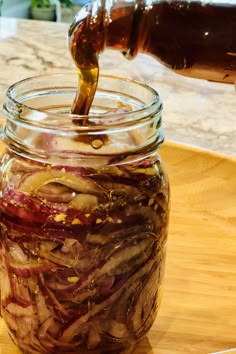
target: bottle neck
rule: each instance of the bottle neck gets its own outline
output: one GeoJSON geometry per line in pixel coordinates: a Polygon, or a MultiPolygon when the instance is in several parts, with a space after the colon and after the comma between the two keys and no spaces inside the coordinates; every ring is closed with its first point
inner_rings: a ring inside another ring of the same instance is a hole
{"type": "Polygon", "coordinates": [[[124,1],[116,0],[96,0],[91,2],[90,15],[89,23],[96,21],[98,31],[103,32],[103,40],[99,53],[103,51],[106,48],[116,49],[123,53],[125,57],[129,59],[133,58],[137,55],[138,51],[142,51],[145,42],[146,30],[144,30],[147,25],[147,15],[152,5],[152,0],[148,1],[142,0],[135,1],[133,0],[126,3],[124,1]]]}
{"type": "Polygon", "coordinates": [[[149,33],[148,28],[149,21],[148,18],[153,2],[152,0],[138,0],[133,3],[132,23],[129,35],[129,39],[127,45],[127,50],[122,52],[127,59],[132,59],[140,52],[145,52],[145,45],[148,34],[149,33]]]}
{"type": "MultiPolygon", "coordinates": [[[[101,28],[104,28],[103,48],[110,48],[119,50],[129,59],[133,59],[138,52],[150,54],[166,67],[175,72],[189,77],[205,79],[219,82],[234,83],[236,79],[235,57],[236,49],[235,31],[236,9],[236,0],[209,1],[211,0],[194,1],[182,0],[178,1],[132,0],[127,2],[120,0],[103,0],[104,15],[101,28]]],[[[101,0],[95,0],[95,4],[98,8],[101,0]]],[[[94,21],[98,19],[93,16],[94,21]]]]}

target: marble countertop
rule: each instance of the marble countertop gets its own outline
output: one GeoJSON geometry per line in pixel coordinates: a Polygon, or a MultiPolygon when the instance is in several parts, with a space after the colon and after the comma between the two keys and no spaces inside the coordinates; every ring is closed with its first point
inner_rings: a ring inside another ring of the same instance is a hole
{"type": "MultiPolygon", "coordinates": [[[[233,156],[236,156],[236,93],[233,85],[211,83],[206,81],[187,78],[173,73],[148,56],[140,55],[131,62],[124,58],[119,52],[111,51],[105,51],[100,58],[100,72],[114,74],[142,81],[156,89],[160,95],[164,104],[163,123],[166,139],[192,145],[233,156]]],[[[0,18],[0,66],[1,70],[0,81],[0,105],[2,105],[7,87],[17,81],[34,75],[59,72],[67,72],[75,69],[67,47],[67,36],[68,24],[27,20],[11,19],[0,18]]]]}

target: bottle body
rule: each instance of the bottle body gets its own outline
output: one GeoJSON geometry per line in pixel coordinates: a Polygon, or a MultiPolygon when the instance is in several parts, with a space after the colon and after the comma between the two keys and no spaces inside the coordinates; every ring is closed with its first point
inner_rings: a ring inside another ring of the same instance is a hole
{"type": "Polygon", "coordinates": [[[161,2],[153,6],[152,13],[152,18],[148,23],[154,23],[154,21],[158,21],[155,28],[150,25],[148,29],[150,40],[147,38],[144,42],[142,50],[155,56],[163,63],[177,73],[191,77],[201,78],[214,81],[229,83],[234,83],[236,80],[236,0],[230,4],[226,1],[221,2],[191,1],[174,1],[170,2],[161,2]]]}
{"type": "Polygon", "coordinates": [[[167,175],[156,148],[164,141],[160,128],[161,118],[161,103],[157,95],[145,85],[109,77],[102,77],[89,118],[69,115],[71,102],[78,87],[74,75],[51,75],[25,80],[8,92],[13,95],[5,104],[7,119],[3,135],[7,148],[2,160],[2,181],[0,202],[1,218],[1,303],[2,315],[15,342],[24,353],[56,353],[60,352],[79,353],[121,353],[130,350],[147,332],[153,323],[160,304],[160,288],[163,276],[169,211],[169,188],[167,175]],[[123,101],[126,107],[116,111],[123,101]],[[77,121],[88,119],[82,126],[77,121]],[[106,139],[99,139],[105,133],[106,139]]]}
{"type": "Polygon", "coordinates": [[[151,1],[138,2],[130,1],[126,3],[119,1],[105,2],[104,8],[106,12],[104,24],[106,34],[104,46],[122,51],[128,58],[132,58],[139,52],[151,55],[174,72],[191,77],[201,78],[214,81],[232,83],[236,81],[236,0],[210,1],[189,1],[185,0],[175,1],[151,1]]]}

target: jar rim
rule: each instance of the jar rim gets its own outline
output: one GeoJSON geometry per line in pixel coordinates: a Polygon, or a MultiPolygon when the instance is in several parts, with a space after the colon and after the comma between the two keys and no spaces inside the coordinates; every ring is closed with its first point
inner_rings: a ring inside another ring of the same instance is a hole
{"type": "Polygon", "coordinates": [[[39,161],[51,161],[55,163],[63,161],[73,164],[76,162],[81,163],[81,159],[99,161],[105,161],[109,155],[114,161],[129,159],[138,159],[155,154],[157,149],[164,142],[164,135],[161,128],[162,116],[162,102],[157,92],[146,84],[133,80],[110,75],[100,75],[98,85],[92,107],[92,112],[102,112],[86,116],[71,115],[71,107],[78,88],[77,76],[73,73],[57,74],[41,75],[25,79],[9,87],[4,108],[7,118],[2,130],[2,139],[10,150],[16,154],[39,161]],[[117,108],[121,107],[121,111],[117,114],[117,108]],[[126,104],[128,109],[122,110],[126,104]]]}
{"type": "MultiPolygon", "coordinates": [[[[55,129],[55,125],[57,128],[60,117],[60,129],[68,131],[81,131],[86,132],[87,130],[97,132],[95,131],[105,130],[117,127],[134,125],[153,115],[161,113],[163,106],[159,95],[156,90],[145,83],[135,80],[118,76],[101,74],[99,77],[99,82],[104,79],[113,80],[118,80],[127,84],[136,86],[134,88],[141,88],[147,91],[150,96],[150,101],[146,104],[134,110],[122,112],[110,112],[105,116],[110,118],[108,119],[104,119],[105,114],[94,113],[86,115],[73,114],[70,112],[63,113],[64,117],[70,118],[61,121],[61,113],[44,110],[45,109],[35,108],[23,102],[29,92],[24,92],[23,98],[16,95],[17,90],[32,83],[36,83],[41,80],[48,80],[64,78],[65,76],[74,80],[77,79],[76,73],[68,72],[66,73],[56,73],[29,77],[21,80],[13,84],[7,89],[6,94],[7,99],[3,106],[5,112],[10,120],[15,123],[19,122],[40,128],[55,129]],[[95,124],[81,127],[79,124],[74,124],[85,119],[92,119],[95,124]],[[38,119],[31,119],[32,113],[38,113],[38,119]],[[43,115],[47,115],[47,120],[46,117],[43,115]]],[[[75,86],[66,88],[77,92],[77,80],[75,86]]],[[[47,88],[53,90],[62,89],[63,85],[60,88],[56,86],[47,88]]],[[[40,93],[40,90],[36,90],[34,94],[40,93]]],[[[65,80],[61,80],[63,84],[65,80]]],[[[99,85],[97,91],[99,93],[99,85]]]]}

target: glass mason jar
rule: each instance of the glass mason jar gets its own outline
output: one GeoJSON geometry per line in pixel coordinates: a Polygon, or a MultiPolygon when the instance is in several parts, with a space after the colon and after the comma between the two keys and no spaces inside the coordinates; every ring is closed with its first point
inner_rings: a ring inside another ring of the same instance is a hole
{"type": "Polygon", "coordinates": [[[31,78],[19,82],[9,88],[4,108],[7,118],[1,134],[6,145],[1,164],[2,181],[0,202],[1,216],[1,252],[2,256],[1,297],[2,315],[14,341],[24,353],[116,353],[129,352],[151,327],[155,319],[160,302],[160,290],[165,259],[169,203],[169,187],[167,175],[157,151],[163,140],[163,134],[160,127],[161,121],[162,104],[158,95],[152,88],[137,82],[110,76],[100,76],[98,90],[89,116],[76,116],[69,113],[77,89],[76,74],[58,74],[31,78]]]}

